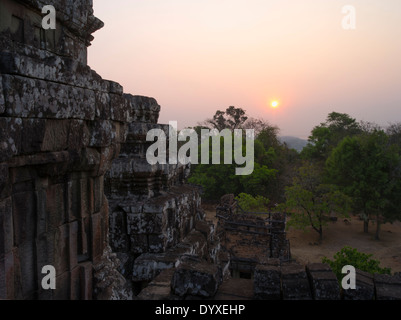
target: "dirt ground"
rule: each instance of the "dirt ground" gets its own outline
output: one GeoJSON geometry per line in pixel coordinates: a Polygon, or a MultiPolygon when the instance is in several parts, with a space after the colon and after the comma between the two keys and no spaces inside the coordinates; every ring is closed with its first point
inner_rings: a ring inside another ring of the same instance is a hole
{"type": "Polygon", "coordinates": [[[304,232],[290,227],[287,231],[287,237],[290,241],[291,254],[294,259],[301,263],[320,262],[323,256],[332,259],[334,254],[347,245],[352,247],[363,253],[373,254],[372,258],[380,260],[380,267],[390,267],[392,272],[401,272],[401,222],[389,223],[381,225],[380,240],[375,240],[374,238],[376,227],[373,223],[369,223],[369,233],[363,233],[363,222],[355,217],[350,219],[350,223],[345,223],[341,218],[336,222],[329,222],[327,226],[323,229],[323,240],[321,244],[318,244],[318,234],[314,231],[304,232]]]}
{"type": "MultiPolygon", "coordinates": [[[[300,263],[305,264],[315,262],[321,262],[321,258],[325,256],[332,259],[334,254],[347,245],[352,247],[363,253],[373,254],[372,258],[380,260],[380,267],[387,267],[391,268],[392,273],[401,272],[401,222],[389,223],[381,225],[380,240],[374,240],[376,226],[371,222],[369,226],[369,233],[363,233],[363,222],[356,217],[351,217],[347,223],[340,219],[336,222],[329,222],[323,231],[323,240],[321,244],[318,244],[318,234],[312,230],[306,232],[292,228],[287,229],[287,237],[290,241],[290,247],[292,258],[300,263]]],[[[203,207],[206,213],[206,219],[216,222],[215,213],[212,205],[208,205],[203,207]]]]}

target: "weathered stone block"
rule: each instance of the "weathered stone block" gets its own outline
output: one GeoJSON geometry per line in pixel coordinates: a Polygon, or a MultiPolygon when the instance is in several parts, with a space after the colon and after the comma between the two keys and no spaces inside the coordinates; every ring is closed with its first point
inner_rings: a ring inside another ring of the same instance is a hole
{"type": "Polygon", "coordinates": [[[6,118],[0,117],[0,162],[6,161],[11,158],[19,152],[21,141],[21,130],[22,120],[19,118],[6,118]]]}
{"type": "MultiPolygon", "coordinates": [[[[45,129],[43,139],[41,146],[41,151],[60,151],[68,148],[68,141],[70,129],[70,120],[56,120],[50,119],[45,122],[45,129]]],[[[33,137],[37,136],[34,132],[31,136],[33,137]]]]}
{"type": "Polygon", "coordinates": [[[57,273],[56,278],[56,290],[53,291],[54,294],[53,299],[56,300],[70,300],[71,298],[71,283],[70,279],[72,274],[68,271],[61,273],[57,273]]]}
{"type": "Polygon", "coordinates": [[[25,118],[29,117],[34,118],[69,118],[68,97],[68,86],[40,80],[18,76],[3,75],[4,92],[6,107],[6,115],[13,117],[21,117],[25,118]]]}
{"type": "Polygon", "coordinates": [[[111,121],[107,120],[100,120],[96,121],[91,121],[89,128],[90,133],[89,144],[90,147],[95,147],[97,148],[110,146],[115,137],[115,133],[113,130],[111,121]]]}
{"type": "Polygon", "coordinates": [[[25,299],[34,299],[34,294],[37,289],[35,266],[35,253],[34,242],[29,240],[19,245],[18,249],[20,265],[22,294],[25,299]]]}
{"type": "Polygon", "coordinates": [[[68,225],[64,224],[56,229],[55,240],[55,247],[54,245],[55,250],[54,255],[54,266],[58,274],[64,273],[69,270],[69,234],[68,225]]]}
{"type": "Polygon", "coordinates": [[[130,278],[132,274],[133,264],[135,259],[134,258],[130,253],[122,252],[116,252],[116,255],[119,261],[118,271],[126,278],[130,278]]]}
{"type": "Polygon", "coordinates": [[[129,245],[130,251],[134,254],[140,254],[148,252],[149,249],[148,244],[148,235],[146,234],[131,234],[130,236],[129,234],[130,247],[129,245]]]}
{"type": "Polygon", "coordinates": [[[110,225],[110,244],[114,251],[121,252],[127,252],[129,248],[128,238],[126,224],[126,217],[124,212],[120,211],[115,211],[110,213],[109,217],[110,225]]]}
{"type": "Polygon", "coordinates": [[[147,213],[143,214],[133,214],[129,213],[131,214],[127,214],[127,228],[128,234],[157,234],[162,232],[162,220],[163,218],[161,214],[151,214],[147,213]]]}
{"type": "Polygon", "coordinates": [[[65,206],[64,197],[64,185],[60,184],[56,184],[54,185],[50,185],[46,190],[46,216],[47,230],[55,229],[60,226],[66,222],[65,206]]]}
{"type": "Polygon", "coordinates": [[[216,300],[254,300],[254,283],[252,279],[236,278],[229,278],[222,283],[219,288],[214,298],[216,300]]]}
{"type": "Polygon", "coordinates": [[[193,296],[197,296],[205,298],[212,298],[216,293],[221,282],[221,272],[216,265],[206,263],[198,259],[185,259],[175,270],[172,280],[172,292],[178,296],[183,297],[188,295],[193,296]]]}
{"type": "Polygon", "coordinates": [[[90,147],[82,149],[79,155],[79,159],[75,164],[74,169],[78,171],[88,171],[97,170],[100,164],[101,160],[101,149],[100,151],[94,148],[88,148],[90,147]]]}
{"type": "MultiPolygon", "coordinates": [[[[37,285],[40,289],[41,285],[41,280],[44,275],[40,273],[44,265],[52,265],[56,267],[55,257],[56,251],[56,237],[57,231],[53,230],[46,233],[43,233],[35,239],[36,261],[36,266],[38,283],[37,285]]],[[[57,273],[57,268],[56,271],[57,273]]]]}
{"type": "Polygon", "coordinates": [[[15,245],[18,245],[26,241],[33,241],[35,234],[35,229],[36,225],[35,220],[35,209],[34,196],[33,192],[21,192],[13,195],[12,200],[12,209],[14,229],[14,237],[15,245]]]}
{"type": "Polygon", "coordinates": [[[110,101],[110,95],[108,92],[96,91],[95,92],[95,104],[96,108],[95,113],[96,111],[96,116],[100,119],[110,119],[111,114],[110,101]]]}
{"type": "Polygon", "coordinates": [[[96,173],[97,176],[102,176],[106,174],[106,173],[110,168],[112,160],[119,154],[120,146],[120,144],[114,143],[114,140],[112,145],[104,148],[101,148],[100,159],[97,172],[96,173]]]}
{"type": "Polygon", "coordinates": [[[192,230],[182,241],[183,243],[187,243],[191,245],[192,249],[192,253],[202,258],[207,259],[208,255],[208,251],[207,240],[203,234],[198,231],[194,230],[192,230]]]}
{"type": "Polygon", "coordinates": [[[77,266],[78,262],[78,221],[73,221],[68,224],[69,226],[69,269],[71,270],[77,266]]]}
{"type": "Polygon", "coordinates": [[[103,252],[105,244],[105,236],[103,228],[104,228],[103,224],[104,222],[102,218],[101,213],[97,213],[92,215],[91,214],[90,220],[91,218],[91,236],[92,234],[91,243],[92,260],[96,261],[100,258],[103,252]]]}
{"type": "Polygon", "coordinates": [[[376,291],[376,300],[401,300],[401,275],[394,275],[392,276],[384,274],[374,274],[374,280],[376,291]]]}
{"type": "MultiPolygon", "coordinates": [[[[47,121],[43,119],[22,119],[22,129],[24,133],[21,136],[21,143],[19,147],[19,154],[29,154],[38,152],[43,151],[53,151],[49,148],[51,143],[58,138],[55,136],[49,137],[49,135],[46,137],[46,125],[47,121]],[[48,142],[44,140],[48,138],[48,142]]],[[[62,141],[63,139],[62,136],[58,142],[64,147],[66,146],[62,141]]],[[[63,148],[59,149],[55,146],[54,151],[62,150],[63,148]]]]}
{"type": "Polygon", "coordinates": [[[2,77],[0,74],[0,115],[2,115],[5,111],[5,103],[3,91],[2,77]]]}
{"type": "Polygon", "coordinates": [[[104,176],[100,176],[93,179],[93,187],[94,207],[94,212],[99,212],[102,206],[103,206],[104,192],[104,176]]]}
{"type": "Polygon", "coordinates": [[[8,190],[12,187],[7,183],[9,176],[9,168],[7,164],[0,164],[0,198],[5,198],[10,194],[10,190],[8,190]]]}
{"type": "Polygon", "coordinates": [[[88,146],[89,144],[90,133],[88,127],[86,123],[86,121],[77,119],[70,119],[69,122],[69,129],[67,141],[67,145],[70,150],[79,150],[88,146]]]}
{"type": "Polygon", "coordinates": [[[145,288],[138,294],[137,299],[142,300],[151,300],[155,301],[160,300],[168,300],[171,292],[171,290],[170,286],[158,285],[149,284],[146,288],[145,288]]]}
{"type": "Polygon", "coordinates": [[[86,300],[91,300],[92,298],[93,287],[92,285],[93,273],[92,269],[93,271],[92,263],[90,262],[79,263],[80,273],[80,281],[81,299],[86,300]]]}
{"type": "Polygon", "coordinates": [[[375,288],[373,279],[373,275],[363,271],[356,269],[356,289],[352,289],[342,290],[344,300],[373,300],[375,297],[375,288]]]}
{"type": "Polygon", "coordinates": [[[280,265],[280,260],[281,259],[277,258],[262,257],[259,259],[259,263],[262,265],[276,266],[279,267],[280,265]]]}
{"type": "Polygon", "coordinates": [[[81,263],[73,268],[69,273],[70,288],[69,289],[70,295],[69,300],[92,300],[92,265],[89,261],[84,263],[81,263]]]}
{"type": "Polygon", "coordinates": [[[87,217],[91,214],[89,205],[91,196],[88,189],[88,178],[84,178],[79,180],[79,190],[77,195],[78,197],[77,201],[78,201],[80,208],[79,206],[80,217],[82,218],[87,217]]]}
{"type": "Polygon", "coordinates": [[[88,259],[89,252],[90,230],[91,230],[90,219],[89,217],[85,217],[78,220],[78,254],[79,260],[88,259]]]}
{"type": "Polygon", "coordinates": [[[19,76],[3,75],[4,95],[6,108],[5,113],[13,117],[17,116],[25,118],[43,118],[64,119],[73,118],[77,119],[94,120],[95,116],[95,95],[94,91],[80,87],[19,76]]]}
{"type": "Polygon", "coordinates": [[[309,283],[305,269],[305,267],[297,264],[286,264],[281,267],[282,277],[282,292],[284,300],[308,300],[312,299],[311,291],[309,283]]]}
{"type": "Polygon", "coordinates": [[[80,275],[81,271],[79,266],[76,266],[69,272],[70,276],[70,286],[69,290],[70,294],[69,300],[79,300],[81,296],[81,290],[80,275]]]}
{"type": "Polygon", "coordinates": [[[176,265],[179,257],[171,254],[163,254],[165,253],[157,254],[146,253],[139,256],[134,262],[132,277],[132,281],[149,281],[155,278],[162,271],[166,269],[174,268],[176,265]]]}
{"type": "Polygon", "coordinates": [[[149,234],[148,237],[148,251],[151,253],[160,253],[164,251],[165,251],[164,235],[162,234],[149,234]]]}
{"type": "Polygon", "coordinates": [[[112,125],[114,134],[113,138],[116,143],[121,144],[125,142],[128,131],[127,130],[128,127],[126,123],[114,121],[113,120],[112,125]]]}
{"type": "Polygon", "coordinates": [[[130,103],[132,107],[133,113],[133,117],[134,121],[138,122],[153,123],[157,123],[160,111],[160,107],[155,99],[147,97],[139,96],[135,96],[128,94],[123,95],[130,103]]]}
{"type": "Polygon", "coordinates": [[[281,297],[281,276],[280,267],[276,266],[266,265],[256,265],[254,273],[254,293],[255,299],[270,300],[279,300],[281,297]]]}
{"type": "Polygon", "coordinates": [[[0,254],[0,299],[14,299],[15,295],[14,284],[14,253],[15,252],[11,251],[4,254],[0,254]]]}
{"type": "Polygon", "coordinates": [[[88,178],[87,181],[88,197],[87,199],[88,213],[99,212],[101,207],[100,205],[98,208],[98,210],[95,210],[95,197],[94,182],[92,178],[88,178]]]}
{"type": "Polygon", "coordinates": [[[13,225],[12,210],[12,201],[10,197],[0,201],[0,256],[12,251],[14,235],[13,229],[14,229],[13,225]]]}
{"type": "MultiPolygon", "coordinates": [[[[164,212],[165,208],[165,202],[158,199],[160,201],[150,201],[146,202],[143,206],[143,211],[144,213],[153,214],[161,214],[164,212]]],[[[162,200],[164,200],[163,198],[162,200]]]]}
{"type": "Polygon", "coordinates": [[[38,237],[43,234],[47,233],[47,221],[46,200],[46,190],[42,189],[34,192],[34,195],[36,203],[36,232],[38,237]]]}
{"type": "Polygon", "coordinates": [[[195,222],[195,229],[203,234],[207,240],[209,242],[213,241],[214,235],[214,225],[212,222],[200,220],[195,222]]]}
{"type": "Polygon", "coordinates": [[[329,265],[325,264],[317,263],[312,264],[308,264],[306,267],[310,282],[312,291],[312,295],[315,300],[340,300],[340,289],[337,278],[334,273],[331,269],[329,265]]]}
{"type": "Polygon", "coordinates": [[[65,111],[68,113],[68,117],[71,118],[89,120],[95,120],[95,94],[93,90],[85,89],[72,86],[67,86],[68,94],[68,109],[65,111]]]}
{"type": "Polygon", "coordinates": [[[128,122],[131,120],[130,109],[131,109],[129,104],[127,100],[125,99],[123,95],[110,93],[110,99],[111,113],[110,118],[113,120],[123,122],[128,122]],[[114,108],[117,104],[120,108],[114,108]]]}
{"type": "Polygon", "coordinates": [[[79,190],[80,192],[79,180],[77,179],[71,179],[71,180],[65,183],[65,191],[66,195],[65,198],[66,204],[65,202],[65,207],[66,213],[65,211],[67,221],[73,221],[79,218],[80,216],[80,199],[79,190]]]}
{"type": "Polygon", "coordinates": [[[143,300],[166,300],[170,298],[171,288],[171,281],[175,270],[172,268],[163,270],[163,271],[150,282],[148,286],[141,291],[137,297],[138,299],[143,300]]]}

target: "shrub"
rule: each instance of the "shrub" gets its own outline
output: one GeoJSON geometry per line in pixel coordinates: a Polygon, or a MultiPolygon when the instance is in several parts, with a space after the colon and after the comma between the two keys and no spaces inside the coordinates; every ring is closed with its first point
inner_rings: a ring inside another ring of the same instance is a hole
{"type": "Polygon", "coordinates": [[[238,202],[238,203],[244,211],[262,212],[268,210],[268,205],[269,201],[270,200],[265,197],[258,195],[254,197],[252,195],[245,193],[241,193],[235,198],[238,202]]]}
{"type": "Polygon", "coordinates": [[[322,257],[322,262],[329,264],[333,271],[336,275],[339,282],[344,276],[341,271],[345,265],[351,265],[357,269],[373,274],[375,273],[382,274],[391,274],[391,268],[382,268],[379,266],[380,262],[379,260],[371,259],[372,254],[368,254],[360,252],[356,249],[349,246],[345,246],[338,252],[334,256],[332,261],[326,257],[322,257]]]}

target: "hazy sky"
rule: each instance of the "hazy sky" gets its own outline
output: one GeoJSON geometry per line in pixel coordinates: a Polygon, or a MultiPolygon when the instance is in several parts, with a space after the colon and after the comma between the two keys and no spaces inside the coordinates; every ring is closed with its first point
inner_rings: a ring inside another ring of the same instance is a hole
{"type": "Polygon", "coordinates": [[[95,38],[89,50],[89,65],[104,78],[119,82],[127,93],[154,97],[162,107],[159,122],[166,123],[170,120],[177,120],[179,128],[196,125],[200,121],[213,116],[216,110],[224,110],[231,105],[245,109],[250,116],[265,119],[280,127],[282,135],[308,136],[312,128],[325,120],[328,113],[334,111],[347,113],[358,120],[372,121],[382,125],[401,120],[401,0],[167,0],[146,0],[124,1],[94,0],[94,15],[105,22],[105,27],[94,34],[95,38]],[[342,23],[345,16],[341,10],[347,4],[356,8],[356,30],[343,30],[342,23]],[[281,103],[277,109],[270,108],[270,102],[275,99],[281,103]]]}

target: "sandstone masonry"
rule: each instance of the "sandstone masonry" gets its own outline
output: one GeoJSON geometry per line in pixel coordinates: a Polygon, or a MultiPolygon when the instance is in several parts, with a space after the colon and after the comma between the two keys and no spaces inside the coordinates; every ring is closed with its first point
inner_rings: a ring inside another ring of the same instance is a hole
{"type": "Polygon", "coordinates": [[[92,1],[87,0],[71,1],[52,1],[57,13],[57,30],[45,30],[41,28],[41,10],[46,1],[17,1],[5,0],[0,2],[0,240],[0,299],[95,299],[93,288],[99,284],[109,296],[102,294],[103,298],[116,297],[117,282],[104,285],[108,274],[103,275],[98,284],[94,275],[113,263],[107,249],[108,227],[108,202],[104,195],[104,185],[103,178],[120,149],[120,143],[125,140],[128,124],[134,116],[136,106],[123,93],[122,87],[116,82],[104,80],[87,65],[87,48],[93,38],[92,33],[103,26],[102,22],[93,16],[92,1]],[[42,290],[41,283],[43,265],[53,265],[56,270],[57,290],[42,290]]]}

